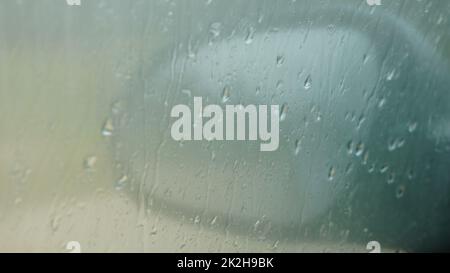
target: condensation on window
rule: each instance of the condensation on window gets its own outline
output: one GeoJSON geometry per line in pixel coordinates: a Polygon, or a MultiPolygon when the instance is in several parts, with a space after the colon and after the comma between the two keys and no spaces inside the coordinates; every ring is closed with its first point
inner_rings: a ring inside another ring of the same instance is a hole
{"type": "Polygon", "coordinates": [[[368,252],[375,243],[383,252],[448,251],[450,240],[450,173],[448,167],[450,160],[450,3],[446,1],[285,0],[281,1],[196,0],[190,1],[150,0],[43,0],[35,1],[5,0],[0,2],[0,192],[0,251],[67,252],[73,250],[87,252],[368,252]],[[181,105],[194,108],[195,98],[202,98],[204,105],[218,105],[222,110],[231,105],[279,105],[279,144],[274,151],[260,151],[261,141],[241,140],[174,140],[171,134],[173,106],[181,105]]]}

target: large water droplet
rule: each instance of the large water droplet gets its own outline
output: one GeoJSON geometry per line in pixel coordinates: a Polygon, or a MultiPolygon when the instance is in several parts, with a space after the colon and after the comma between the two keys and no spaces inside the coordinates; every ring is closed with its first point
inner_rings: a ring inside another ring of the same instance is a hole
{"type": "Polygon", "coordinates": [[[284,103],[281,108],[280,119],[280,121],[284,121],[286,118],[288,110],[288,106],[287,103],[284,103]]]}
{"type": "Polygon", "coordinates": [[[391,184],[395,182],[395,174],[396,173],[393,172],[389,173],[387,181],[388,184],[391,184]]]}
{"type": "Polygon", "coordinates": [[[386,173],[388,171],[389,167],[389,166],[385,164],[384,166],[383,164],[380,168],[380,173],[386,173]]]}
{"type": "Polygon", "coordinates": [[[125,187],[128,180],[128,177],[125,175],[123,175],[120,179],[116,181],[115,185],[115,189],[117,190],[121,190],[125,187]]]}
{"type": "Polygon", "coordinates": [[[393,80],[396,74],[396,70],[394,69],[388,73],[386,77],[386,80],[389,81],[393,80]]]}
{"type": "Polygon", "coordinates": [[[394,139],[391,139],[388,143],[388,151],[390,151],[391,152],[404,146],[405,142],[405,139],[403,138],[398,138],[394,139]]]}
{"type": "Polygon", "coordinates": [[[355,155],[359,157],[363,154],[364,150],[364,143],[361,142],[357,144],[355,152],[355,155]]]}
{"type": "Polygon", "coordinates": [[[364,54],[363,57],[363,64],[366,64],[369,58],[370,57],[366,54],[364,54]]]}
{"type": "Polygon", "coordinates": [[[417,128],[418,124],[417,122],[410,122],[408,125],[408,129],[409,133],[413,133],[417,128]]]}
{"type": "Polygon", "coordinates": [[[260,95],[261,91],[261,87],[257,86],[259,87],[256,87],[255,93],[257,96],[260,95]]]}
{"type": "Polygon", "coordinates": [[[349,155],[353,154],[354,144],[354,143],[351,139],[347,144],[347,152],[349,155]]]}
{"type": "Polygon", "coordinates": [[[229,101],[230,99],[231,93],[230,88],[229,86],[225,86],[222,92],[222,103],[225,103],[229,101]]]}
{"type": "Polygon", "coordinates": [[[249,27],[247,30],[247,34],[245,38],[245,43],[247,44],[251,44],[253,42],[255,30],[253,27],[249,27]]]}
{"type": "Polygon", "coordinates": [[[89,157],[85,159],[84,163],[84,167],[87,169],[92,169],[95,165],[97,161],[97,157],[95,156],[89,156],[89,157]]]}
{"type": "Polygon", "coordinates": [[[396,190],[396,198],[399,199],[403,197],[406,189],[407,188],[403,185],[399,185],[396,190]]]}
{"type": "Polygon", "coordinates": [[[295,155],[298,155],[300,153],[301,147],[301,140],[296,140],[295,143],[295,152],[294,150],[295,155]]]}
{"type": "Polygon", "coordinates": [[[395,140],[391,139],[390,141],[389,139],[388,146],[388,151],[393,151],[397,148],[397,144],[395,140]]]}
{"type": "Polygon", "coordinates": [[[328,180],[332,181],[334,179],[336,172],[336,171],[335,167],[331,167],[329,170],[328,175],[328,180]]]}
{"type": "Polygon", "coordinates": [[[217,22],[210,24],[210,30],[209,30],[213,37],[218,37],[220,35],[221,31],[221,27],[222,27],[221,23],[217,22]]]}
{"type": "Polygon", "coordinates": [[[304,83],[304,87],[306,91],[307,90],[311,89],[312,85],[312,79],[310,75],[309,74],[304,83]]]}
{"type": "Polygon", "coordinates": [[[406,142],[404,138],[399,138],[396,140],[397,144],[397,148],[401,148],[405,145],[405,141],[406,142]]]}
{"type": "Polygon", "coordinates": [[[217,216],[216,216],[210,221],[210,225],[213,226],[216,224],[217,220],[217,216]]]}
{"type": "Polygon", "coordinates": [[[280,55],[278,57],[277,55],[276,63],[278,67],[282,66],[284,64],[285,60],[284,56],[280,55]]]}
{"type": "Polygon", "coordinates": [[[113,134],[114,128],[112,120],[109,117],[105,122],[102,131],[102,135],[106,137],[111,136],[113,134]]]}
{"type": "Polygon", "coordinates": [[[386,99],[383,97],[379,100],[378,107],[381,108],[386,104],[386,99]]]}

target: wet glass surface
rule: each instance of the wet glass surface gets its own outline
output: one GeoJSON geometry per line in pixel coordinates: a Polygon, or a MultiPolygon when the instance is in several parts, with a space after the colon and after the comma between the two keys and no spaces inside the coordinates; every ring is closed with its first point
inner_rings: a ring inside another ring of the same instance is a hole
{"type": "Polygon", "coordinates": [[[206,0],[182,1],[98,0],[73,2],[48,0],[30,1],[4,0],[0,7],[0,251],[66,251],[68,242],[77,241],[85,252],[115,251],[150,252],[198,251],[265,252],[367,252],[366,246],[369,241],[379,241],[382,251],[448,251],[450,222],[450,51],[449,28],[450,1],[381,1],[381,5],[369,5],[367,1],[222,1],[206,0]],[[273,152],[260,151],[260,141],[177,141],[171,136],[172,108],[180,103],[193,109],[195,97],[202,97],[204,105],[279,105],[279,147],[273,152]]]}

